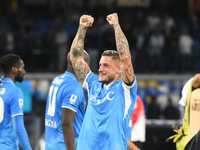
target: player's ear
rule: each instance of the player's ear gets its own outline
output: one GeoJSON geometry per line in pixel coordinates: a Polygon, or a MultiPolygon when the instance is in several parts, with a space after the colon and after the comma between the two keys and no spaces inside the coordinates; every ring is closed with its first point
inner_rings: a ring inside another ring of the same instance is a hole
{"type": "Polygon", "coordinates": [[[120,74],[121,74],[120,67],[117,67],[117,72],[115,73],[120,74]]]}
{"type": "Polygon", "coordinates": [[[11,71],[12,71],[13,74],[16,74],[18,70],[18,68],[16,67],[12,67],[11,71]]]}

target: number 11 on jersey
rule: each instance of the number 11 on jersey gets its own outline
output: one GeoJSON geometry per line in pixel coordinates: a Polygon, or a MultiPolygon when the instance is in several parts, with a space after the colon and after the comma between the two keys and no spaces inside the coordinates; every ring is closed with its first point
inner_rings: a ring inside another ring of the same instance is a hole
{"type": "Polygon", "coordinates": [[[58,90],[58,87],[51,86],[49,92],[49,100],[48,98],[49,104],[48,111],[47,115],[54,116],[55,114],[56,99],[56,95],[58,90]]]}

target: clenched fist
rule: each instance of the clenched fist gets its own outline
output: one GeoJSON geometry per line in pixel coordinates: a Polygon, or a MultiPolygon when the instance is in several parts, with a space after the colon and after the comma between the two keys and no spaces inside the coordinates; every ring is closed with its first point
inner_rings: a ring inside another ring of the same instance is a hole
{"type": "Polygon", "coordinates": [[[108,15],[106,19],[110,25],[114,26],[115,25],[119,24],[118,17],[117,13],[113,13],[113,14],[108,15]]]}
{"type": "Polygon", "coordinates": [[[92,16],[88,15],[82,15],[80,19],[80,23],[79,21],[80,26],[82,26],[86,28],[91,27],[94,21],[94,18],[92,16]]]}

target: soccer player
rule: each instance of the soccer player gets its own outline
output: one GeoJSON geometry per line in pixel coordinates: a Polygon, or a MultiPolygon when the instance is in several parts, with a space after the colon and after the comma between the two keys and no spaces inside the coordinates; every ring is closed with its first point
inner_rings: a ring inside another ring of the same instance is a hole
{"type": "Polygon", "coordinates": [[[22,82],[23,78],[26,72],[24,68],[25,65],[20,56],[12,54],[7,54],[9,55],[5,55],[0,58],[0,71],[4,71],[4,77],[1,78],[0,85],[0,149],[5,150],[17,150],[19,149],[18,145],[18,141],[23,150],[31,150],[31,148],[26,130],[24,125],[23,112],[23,94],[21,90],[15,86],[15,81],[22,82]]]}
{"type": "Polygon", "coordinates": [[[172,136],[167,139],[167,142],[173,140],[174,143],[176,143],[176,149],[179,150],[195,150],[200,149],[200,140],[199,136],[200,124],[200,116],[199,118],[200,112],[199,106],[200,102],[200,73],[197,73],[191,78],[187,81],[183,87],[182,92],[182,96],[180,102],[179,100],[179,104],[182,106],[185,106],[185,111],[184,115],[183,122],[182,126],[179,128],[175,124],[173,127],[173,131],[174,131],[178,134],[176,134],[172,136]]]}
{"type": "MultiPolygon", "coordinates": [[[[89,96],[89,100],[81,131],[77,147],[77,150],[122,150],[127,149],[127,143],[132,143],[129,141],[127,142],[127,136],[128,126],[132,112],[133,112],[135,102],[137,98],[136,91],[137,93],[137,82],[136,78],[134,74],[128,42],[125,36],[122,31],[118,21],[118,15],[114,13],[107,16],[107,21],[114,29],[117,47],[117,51],[113,50],[108,50],[104,51],[101,57],[99,64],[99,76],[98,76],[91,72],[91,70],[83,58],[84,41],[87,29],[92,26],[94,21],[93,17],[89,15],[85,15],[81,16],[79,23],[79,27],[76,35],[73,42],[70,50],[71,52],[70,58],[76,74],[82,84],[83,82],[83,87],[88,89],[89,96]]],[[[128,144],[128,148],[131,149],[129,146],[128,144]]]]}
{"type": "MultiPolygon", "coordinates": [[[[86,100],[84,94],[83,88],[82,88],[74,74],[74,70],[70,61],[70,53],[68,53],[67,60],[68,64],[67,69],[64,74],[58,76],[53,80],[49,90],[46,108],[45,119],[45,150],[75,150],[79,136],[84,116],[86,104],[86,100]]],[[[89,56],[85,51],[84,57],[88,65],[90,61],[89,56]]]]}

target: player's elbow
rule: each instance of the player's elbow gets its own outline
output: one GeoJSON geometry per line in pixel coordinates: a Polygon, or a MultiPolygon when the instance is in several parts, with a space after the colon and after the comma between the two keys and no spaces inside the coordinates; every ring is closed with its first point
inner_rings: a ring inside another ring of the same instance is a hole
{"type": "Polygon", "coordinates": [[[61,123],[63,132],[64,135],[65,133],[65,135],[69,133],[73,130],[73,124],[65,123],[61,123]]]}
{"type": "Polygon", "coordinates": [[[75,62],[76,59],[75,58],[72,52],[70,52],[70,59],[71,63],[75,62]]]}
{"type": "Polygon", "coordinates": [[[73,127],[73,123],[67,122],[63,122],[62,120],[61,124],[62,128],[69,128],[73,127]]]}

